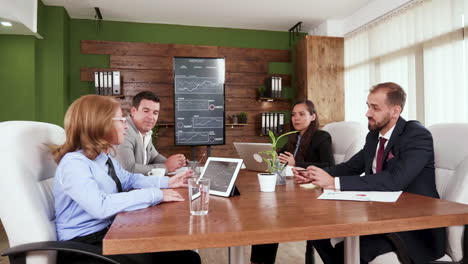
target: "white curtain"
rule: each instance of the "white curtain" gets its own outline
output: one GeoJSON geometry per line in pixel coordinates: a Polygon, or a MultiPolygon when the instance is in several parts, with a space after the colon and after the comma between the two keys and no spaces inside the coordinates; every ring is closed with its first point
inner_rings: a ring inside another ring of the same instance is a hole
{"type": "Polygon", "coordinates": [[[401,85],[407,93],[407,102],[402,116],[407,119],[418,119],[428,125],[444,122],[468,122],[468,73],[467,40],[468,0],[427,0],[414,2],[411,6],[406,7],[352,35],[345,38],[345,106],[346,120],[365,122],[363,109],[370,86],[382,82],[392,81],[401,85]]]}

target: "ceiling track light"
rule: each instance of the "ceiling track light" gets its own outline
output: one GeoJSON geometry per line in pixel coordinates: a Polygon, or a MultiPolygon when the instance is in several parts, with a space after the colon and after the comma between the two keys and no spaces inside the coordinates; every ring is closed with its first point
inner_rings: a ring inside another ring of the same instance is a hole
{"type": "Polygon", "coordinates": [[[98,33],[100,30],[100,23],[103,19],[101,12],[99,8],[100,7],[94,7],[95,12],[95,16],[94,19],[95,17],[96,27],[96,32],[98,33]]]}
{"type": "Polygon", "coordinates": [[[100,11],[99,7],[94,7],[96,13],[95,18],[101,20],[103,19],[102,15],[100,11]]]}
{"type": "Polygon", "coordinates": [[[289,45],[291,46],[292,43],[299,34],[301,30],[302,22],[298,22],[292,27],[288,30],[289,32],[289,45]]]}

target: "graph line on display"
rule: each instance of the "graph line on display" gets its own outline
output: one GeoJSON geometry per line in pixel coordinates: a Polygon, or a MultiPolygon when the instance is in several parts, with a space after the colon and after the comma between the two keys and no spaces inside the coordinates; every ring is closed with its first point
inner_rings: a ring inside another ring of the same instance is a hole
{"type": "Polygon", "coordinates": [[[180,111],[208,111],[209,109],[209,100],[177,100],[177,104],[179,112],[180,111]]]}
{"type": "Polygon", "coordinates": [[[185,143],[185,142],[196,143],[208,143],[209,141],[209,133],[207,132],[178,132],[177,135],[178,142],[185,143]]]}
{"type": "Polygon", "coordinates": [[[223,126],[223,118],[215,117],[194,117],[193,120],[193,128],[222,128],[223,126]]]}
{"type": "Polygon", "coordinates": [[[221,94],[223,90],[223,84],[218,82],[218,78],[208,77],[182,77],[178,76],[175,80],[175,92],[178,94],[190,94],[194,93],[199,94],[221,94]]]}

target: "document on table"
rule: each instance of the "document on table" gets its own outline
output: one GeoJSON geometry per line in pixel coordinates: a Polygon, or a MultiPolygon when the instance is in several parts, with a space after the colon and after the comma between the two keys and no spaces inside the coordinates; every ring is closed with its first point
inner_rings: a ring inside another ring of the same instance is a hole
{"type": "Polygon", "coordinates": [[[316,199],[340,200],[363,201],[389,202],[396,202],[403,191],[393,192],[367,191],[339,191],[324,189],[323,194],[316,199]]]}

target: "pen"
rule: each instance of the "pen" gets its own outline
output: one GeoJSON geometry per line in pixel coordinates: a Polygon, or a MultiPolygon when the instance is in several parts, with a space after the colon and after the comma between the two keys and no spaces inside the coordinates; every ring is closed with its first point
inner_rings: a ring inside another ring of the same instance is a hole
{"type": "Polygon", "coordinates": [[[285,170],[284,169],[288,164],[288,162],[286,162],[282,168],[281,171],[285,170]]]}

